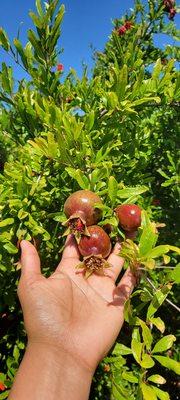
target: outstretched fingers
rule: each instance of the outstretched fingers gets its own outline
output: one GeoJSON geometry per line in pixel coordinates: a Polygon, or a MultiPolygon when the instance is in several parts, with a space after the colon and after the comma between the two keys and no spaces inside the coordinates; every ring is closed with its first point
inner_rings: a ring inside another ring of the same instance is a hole
{"type": "Polygon", "coordinates": [[[41,276],[40,258],[36,249],[31,243],[25,240],[22,240],[20,244],[21,250],[21,261],[20,259],[21,267],[21,277],[26,279],[30,281],[34,281],[41,276]]]}

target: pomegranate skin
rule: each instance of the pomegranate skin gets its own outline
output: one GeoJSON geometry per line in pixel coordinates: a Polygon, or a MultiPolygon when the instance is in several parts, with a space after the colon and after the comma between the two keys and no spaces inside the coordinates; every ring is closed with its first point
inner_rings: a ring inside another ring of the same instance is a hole
{"type": "Polygon", "coordinates": [[[102,202],[99,196],[92,192],[88,190],[81,190],[79,191],[73,193],[73,194],[69,196],[64,205],[64,211],[67,217],[68,218],[72,217],[73,214],[79,215],[80,218],[85,221],[87,226],[94,225],[101,219],[102,213],[101,209],[95,208],[95,204],[97,203],[102,204],[102,202]]]}
{"type": "Polygon", "coordinates": [[[124,205],[119,205],[115,210],[117,217],[119,221],[120,226],[126,231],[135,231],[141,224],[141,208],[134,204],[122,204],[124,205]]]}
{"type": "Polygon", "coordinates": [[[111,249],[111,244],[109,236],[106,233],[101,227],[94,225],[93,226],[89,226],[88,229],[90,236],[82,236],[78,247],[80,252],[83,257],[87,257],[92,255],[97,256],[95,255],[100,255],[104,258],[107,258],[110,253],[111,249]]]}

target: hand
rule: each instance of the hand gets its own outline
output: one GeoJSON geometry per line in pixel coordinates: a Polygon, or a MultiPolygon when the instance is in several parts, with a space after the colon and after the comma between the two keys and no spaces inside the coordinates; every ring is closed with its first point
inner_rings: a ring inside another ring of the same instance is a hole
{"type": "Polygon", "coordinates": [[[107,271],[108,276],[101,276],[93,274],[86,280],[81,272],[75,268],[79,263],[79,253],[73,237],[69,236],[67,240],[61,261],[55,271],[49,278],[45,278],[41,273],[39,256],[34,246],[30,243],[23,240],[21,244],[22,255],[21,257],[22,273],[18,289],[18,293],[22,307],[24,316],[25,326],[30,344],[44,344],[49,348],[53,347],[58,352],[68,353],[72,358],[74,362],[93,373],[101,359],[105,356],[112,346],[122,326],[124,318],[123,316],[124,304],[132,291],[136,280],[132,273],[127,269],[118,285],[115,284],[123,265],[123,259],[118,256],[120,249],[120,244],[116,245],[108,260],[111,266],[107,271]]]}

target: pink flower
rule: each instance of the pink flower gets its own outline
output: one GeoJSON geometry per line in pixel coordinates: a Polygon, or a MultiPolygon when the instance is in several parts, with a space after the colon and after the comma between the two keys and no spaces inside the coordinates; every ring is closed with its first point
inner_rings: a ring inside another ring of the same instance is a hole
{"type": "Polygon", "coordinates": [[[62,65],[61,63],[57,65],[57,71],[58,71],[62,72],[64,69],[63,63],[62,65]]]}
{"type": "Polygon", "coordinates": [[[121,36],[125,34],[127,29],[126,28],[124,25],[120,27],[117,32],[118,32],[118,35],[121,36]]]}

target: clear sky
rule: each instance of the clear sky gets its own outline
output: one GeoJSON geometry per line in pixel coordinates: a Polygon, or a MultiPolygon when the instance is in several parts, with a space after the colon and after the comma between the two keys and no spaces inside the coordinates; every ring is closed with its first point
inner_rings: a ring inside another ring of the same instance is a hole
{"type": "MultiPolygon", "coordinates": [[[[65,73],[68,73],[70,67],[74,67],[80,76],[82,69],[82,61],[89,65],[89,70],[93,64],[91,45],[98,50],[102,50],[112,29],[112,25],[111,20],[119,17],[123,15],[125,11],[133,7],[134,0],[64,0],[66,11],[62,28],[62,34],[59,45],[64,48],[64,52],[60,57],[59,62],[64,63],[65,73]]],[[[26,42],[26,31],[32,26],[30,17],[27,13],[31,10],[35,10],[35,0],[0,0],[0,24],[6,31],[11,40],[17,36],[18,27],[20,27],[20,38],[24,45],[26,42]]],[[[0,48],[0,62],[5,61],[12,65],[10,58],[6,56],[5,52],[0,48]]],[[[22,79],[24,72],[15,65],[15,75],[16,79],[22,79]]],[[[162,46],[168,40],[161,38],[162,46]]]]}

